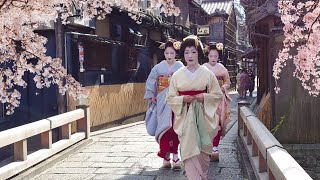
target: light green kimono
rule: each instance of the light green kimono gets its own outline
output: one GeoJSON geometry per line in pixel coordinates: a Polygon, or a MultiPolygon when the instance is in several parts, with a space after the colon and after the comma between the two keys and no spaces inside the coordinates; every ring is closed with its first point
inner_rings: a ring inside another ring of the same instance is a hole
{"type": "Polygon", "coordinates": [[[197,155],[203,152],[211,155],[212,145],[212,141],[219,129],[219,119],[216,111],[223,95],[218,82],[214,74],[205,67],[201,66],[193,74],[185,67],[181,68],[172,75],[169,88],[166,98],[167,102],[172,109],[175,115],[174,125],[173,127],[179,138],[180,142],[180,149],[182,161],[197,155]],[[200,91],[203,90],[208,90],[204,95],[204,102],[200,103],[195,100],[190,104],[189,109],[187,108],[187,104],[183,102],[183,96],[179,96],[179,91],[200,91]]]}

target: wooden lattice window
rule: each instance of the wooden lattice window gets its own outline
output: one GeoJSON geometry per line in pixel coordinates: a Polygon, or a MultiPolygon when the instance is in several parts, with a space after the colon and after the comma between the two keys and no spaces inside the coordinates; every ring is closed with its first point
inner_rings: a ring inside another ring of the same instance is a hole
{"type": "Polygon", "coordinates": [[[100,70],[102,69],[111,70],[112,55],[111,57],[112,48],[110,42],[100,40],[96,39],[85,39],[83,40],[84,52],[84,56],[85,60],[84,61],[84,65],[86,70],[100,70]]]}
{"type": "Polygon", "coordinates": [[[135,48],[130,48],[132,47],[128,48],[128,59],[126,65],[127,70],[132,70],[137,68],[137,61],[139,50],[135,48]]]}

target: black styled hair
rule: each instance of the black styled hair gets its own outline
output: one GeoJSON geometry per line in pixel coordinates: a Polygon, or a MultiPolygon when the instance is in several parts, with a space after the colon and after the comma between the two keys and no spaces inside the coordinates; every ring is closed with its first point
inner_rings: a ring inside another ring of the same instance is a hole
{"type": "Polygon", "coordinates": [[[176,53],[176,55],[179,55],[179,50],[175,49],[174,44],[174,42],[170,40],[168,41],[164,44],[164,46],[163,53],[165,51],[167,47],[172,47],[173,49],[176,53]]]}
{"type": "Polygon", "coordinates": [[[209,43],[207,52],[206,53],[207,57],[208,55],[211,50],[216,50],[218,52],[219,56],[219,60],[221,61],[223,59],[221,59],[223,54],[223,50],[219,50],[217,47],[217,44],[219,43],[214,42],[210,43],[209,43]]]}
{"type": "Polygon", "coordinates": [[[181,42],[180,53],[180,57],[184,60],[185,60],[184,57],[184,52],[187,47],[191,47],[193,46],[197,49],[198,53],[198,55],[199,63],[202,64],[204,60],[204,53],[202,47],[201,41],[198,39],[199,40],[194,40],[196,39],[186,37],[182,43],[181,42]]]}
{"type": "Polygon", "coordinates": [[[164,50],[168,47],[172,47],[174,50],[173,42],[172,41],[168,41],[165,43],[164,50]]]}

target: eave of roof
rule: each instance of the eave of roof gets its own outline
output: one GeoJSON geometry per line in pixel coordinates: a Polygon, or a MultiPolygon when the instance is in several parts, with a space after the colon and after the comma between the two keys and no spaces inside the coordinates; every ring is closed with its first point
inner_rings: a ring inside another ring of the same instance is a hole
{"type": "Polygon", "coordinates": [[[230,15],[232,13],[233,7],[233,1],[227,0],[214,0],[212,1],[203,1],[201,5],[201,6],[210,16],[217,15],[230,15]]]}

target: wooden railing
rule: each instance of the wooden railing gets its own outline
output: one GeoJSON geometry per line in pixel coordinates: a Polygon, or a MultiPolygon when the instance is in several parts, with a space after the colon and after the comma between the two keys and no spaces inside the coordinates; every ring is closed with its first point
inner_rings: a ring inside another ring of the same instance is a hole
{"type": "Polygon", "coordinates": [[[313,180],[305,171],[295,160],[283,147],[278,141],[264,125],[248,107],[245,107],[249,104],[243,101],[238,103],[238,133],[243,143],[248,155],[251,164],[254,172],[257,179],[276,180],[294,180],[298,179],[309,180],[313,180]]]}
{"type": "Polygon", "coordinates": [[[9,163],[4,166],[0,167],[0,179],[6,179],[13,176],[30,167],[65,149],[70,146],[86,138],[90,138],[90,112],[88,106],[78,106],[79,109],[45,119],[0,132],[0,148],[13,144],[14,148],[14,153],[13,162],[9,163]],[[31,137],[36,135],[40,135],[41,139],[41,149],[29,154],[28,153],[27,140],[31,137]],[[52,130],[55,128],[61,128],[61,140],[60,140],[52,144],[52,130]],[[71,134],[71,123],[76,121],[77,127],[75,133],[71,134]]]}

